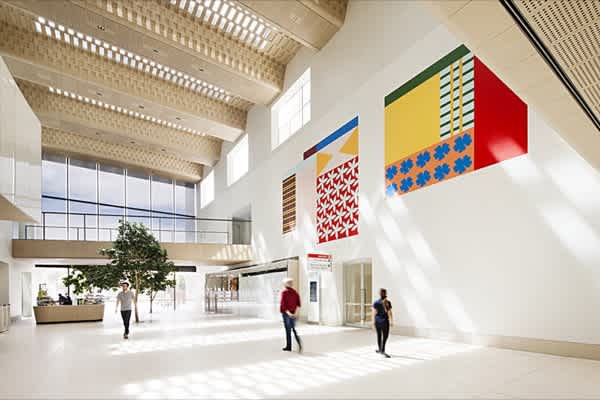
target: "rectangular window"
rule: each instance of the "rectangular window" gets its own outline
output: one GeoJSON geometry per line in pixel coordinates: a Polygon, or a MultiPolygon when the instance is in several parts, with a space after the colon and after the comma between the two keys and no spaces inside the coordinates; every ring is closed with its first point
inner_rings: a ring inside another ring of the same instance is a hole
{"type": "Polygon", "coordinates": [[[275,103],[272,109],[272,124],[273,128],[272,141],[272,148],[274,149],[284,142],[306,124],[310,121],[311,115],[311,86],[310,67],[300,77],[296,82],[294,82],[281,98],[275,103]]]}
{"type": "Polygon", "coordinates": [[[203,208],[209,204],[214,200],[214,193],[215,189],[214,184],[214,171],[212,171],[200,182],[200,198],[201,208],[203,208]]]}
{"type": "Polygon", "coordinates": [[[249,155],[248,140],[248,136],[246,135],[240,139],[231,151],[228,153],[227,158],[228,185],[231,185],[241,178],[248,170],[248,161],[249,155]]]}
{"type": "Polygon", "coordinates": [[[69,220],[69,225],[68,236],[70,240],[97,240],[97,167],[96,162],[83,160],[70,159],[68,168],[69,220]]]}

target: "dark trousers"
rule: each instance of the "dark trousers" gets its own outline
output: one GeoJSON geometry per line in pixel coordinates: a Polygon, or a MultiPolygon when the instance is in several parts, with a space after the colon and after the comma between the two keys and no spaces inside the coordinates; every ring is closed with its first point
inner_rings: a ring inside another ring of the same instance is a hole
{"type": "Polygon", "coordinates": [[[293,332],[297,343],[300,348],[302,346],[300,337],[296,331],[295,327],[296,319],[292,318],[286,313],[282,313],[283,321],[286,333],[286,349],[290,349],[290,351],[292,347],[291,334],[293,332]]]}
{"type": "Polygon", "coordinates": [[[385,348],[387,340],[389,336],[389,332],[390,328],[389,321],[384,321],[386,322],[376,322],[375,325],[377,333],[377,336],[378,348],[381,353],[385,353],[385,348]]]}
{"type": "Polygon", "coordinates": [[[132,310],[126,310],[125,311],[121,311],[121,314],[125,330],[124,333],[126,335],[130,334],[129,333],[129,327],[132,310]]]}

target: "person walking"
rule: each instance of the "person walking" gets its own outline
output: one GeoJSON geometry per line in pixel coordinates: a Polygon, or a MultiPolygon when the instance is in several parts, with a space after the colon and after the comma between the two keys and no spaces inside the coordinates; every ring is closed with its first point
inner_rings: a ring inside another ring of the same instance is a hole
{"type": "Polygon", "coordinates": [[[118,293],[117,298],[115,313],[116,313],[120,305],[121,314],[124,326],[124,333],[123,338],[128,340],[129,332],[129,327],[132,310],[132,306],[134,295],[129,288],[129,284],[127,281],[123,281],[120,283],[122,291],[118,293]]]}
{"type": "Polygon", "coordinates": [[[291,333],[293,332],[300,352],[302,352],[303,347],[302,342],[295,328],[296,320],[299,314],[299,310],[301,306],[300,297],[296,290],[293,287],[293,279],[287,278],[283,280],[284,287],[281,293],[280,307],[286,334],[286,346],[281,350],[286,351],[292,351],[292,344],[291,333]]]}
{"type": "Polygon", "coordinates": [[[392,304],[387,298],[387,290],[381,287],[380,292],[380,298],[373,303],[373,323],[377,333],[377,337],[378,349],[375,351],[387,358],[392,357],[386,353],[385,348],[389,334],[390,326],[393,326],[392,304]]]}

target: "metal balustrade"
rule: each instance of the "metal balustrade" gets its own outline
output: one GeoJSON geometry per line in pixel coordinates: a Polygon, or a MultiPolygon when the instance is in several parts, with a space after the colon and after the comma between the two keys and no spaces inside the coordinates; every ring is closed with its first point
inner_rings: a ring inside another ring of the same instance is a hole
{"type": "Polygon", "coordinates": [[[227,219],[214,219],[156,215],[142,216],[138,211],[134,215],[87,213],[42,212],[42,223],[38,225],[30,224],[24,226],[19,235],[21,239],[38,240],[73,240],[96,241],[114,241],[118,234],[118,225],[120,220],[140,223],[144,224],[159,242],[172,243],[203,243],[226,244],[249,244],[249,235],[240,232],[249,232],[251,222],[247,220],[227,219]]]}

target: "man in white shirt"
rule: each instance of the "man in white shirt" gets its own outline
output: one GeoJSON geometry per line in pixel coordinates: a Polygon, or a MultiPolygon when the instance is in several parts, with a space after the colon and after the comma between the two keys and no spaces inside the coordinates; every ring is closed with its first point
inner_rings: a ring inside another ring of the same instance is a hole
{"type": "Polygon", "coordinates": [[[124,334],[123,338],[128,340],[129,330],[129,324],[131,316],[134,296],[132,292],[129,289],[129,283],[125,281],[121,282],[122,291],[118,293],[117,298],[115,313],[116,313],[120,303],[121,307],[121,314],[124,326],[124,334]]]}

